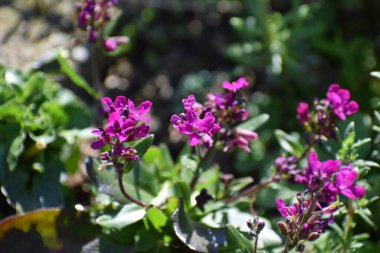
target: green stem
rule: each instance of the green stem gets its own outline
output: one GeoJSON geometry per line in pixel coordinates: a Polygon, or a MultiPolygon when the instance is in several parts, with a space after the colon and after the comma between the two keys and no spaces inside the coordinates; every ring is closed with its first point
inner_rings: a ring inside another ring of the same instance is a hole
{"type": "Polygon", "coordinates": [[[118,181],[119,187],[123,195],[130,201],[142,207],[145,207],[148,206],[144,203],[134,198],[127,193],[124,187],[123,180],[123,171],[118,171],[118,181]]]}
{"type": "Polygon", "coordinates": [[[207,150],[206,154],[202,157],[201,154],[200,150],[198,148],[198,154],[200,158],[200,162],[198,164],[194,173],[194,175],[190,183],[190,190],[193,191],[199,179],[200,175],[202,169],[209,164],[216,150],[212,149],[207,150]]]}
{"type": "Polygon", "coordinates": [[[348,219],[346,223],[345,232],[344,244],[342,250],[341,248],[341,253],[345,253],[349,247],[350,243],[348,241],[349,234],[352,224],[354,215],[354,211],[352,205],[352,199],[349,199],[347,211],[348,216],[347,219],[348,219]]]}
{"type": "Polygon", "coordinates": [[[253,253],[257,253],[258,241],[259,234],[257,234],[256,237],[254,246],[253,253]]]}
{"type": "Polygon", "coordinates": [[[252,186],[241,192],[235,196],[228,199],[223,202],[227,205],[241,198],[242,197],[248,196],[269,185],[273,182],[275,181],[273,180],[275,179],[271,178],[267,180],[258,184],[252,186]]]}

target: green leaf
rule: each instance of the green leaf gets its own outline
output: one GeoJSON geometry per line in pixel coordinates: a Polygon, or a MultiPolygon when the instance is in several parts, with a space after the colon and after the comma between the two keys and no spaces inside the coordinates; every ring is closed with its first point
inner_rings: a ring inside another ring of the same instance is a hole
{"type": "Polygon", "coordinates": [[[281,147],[287,152],[295,156],[299,157],[301,156],[303,152],[303,148],[301,143],[294,137],[286,133],[281,130],[277,129],[276,131],[275,129],[275,135],[281,147]]]}
{"type": "Polygon", "coordinates": [[[162,228],[167,224],[168,218],[160,210],[155,207],[153,207],[149,209],[146,215],[147,220],[151,221],[150,222],[156,230],[161,231],[162,231],[162,228]]]}
{"type": "MultiPolygon", "coordinates": [[[[144,167],[140,167],[135,169],[132,173],[124,174],[123,178],[123,182],[125,190],[132,196],[144,202],[148,203],[153,200],[158,193],[157,184],[157,179],[152,171],[146,170],[148,169],[144,167]]],[[[99,171],[97,169],[101,163],[97,160],[93,160],[92,158],[88,158],[86,165],[86,169],[89,176],[93,182],[97,185],[97,189],[102,193],[109,195],[121,203],[129,203],[128,201],[121,192],[118,184],[117,175],[116,169],[112,166],[107,166],[103,170],[99,171]]]]}
{"type": "MultiPolygon", "coordinates": [[[[229,208],[220,208],[214,212],[210,213],[203,218],[202,219],[202,223],[214,227],[223,227],[228,224],[237,228],[242,232],[248,233],[250,231],[247,225],[247,221],[252,220],[253,216],[248,213],[243,212],[236,208],[231,207],[229,208]]],[[[260,221],[266,222],[264,228],[261,232],[259,238],[258,245],[261,249],[261,247],[266,247],[280,245],[282,241],[280,236],[272,229],[270,221],[260,216],[260,221]]]]}
{"type": "Polygon", "coordinates": [[[19,135],[14,139],[9,149],[9,152],[7,158],[8,167],[10,171],[13,171],[16,167],[18,159],[21,154],[24,150],[24,141],[26,137],[25,131],[21,130],[19,135]]]}
{"type": "Polygon", "coordinates": [[[191,220],[187,217],[182,204],[180,204],[179,208],[174,212],[172,216],[174,229],[175,233],[180,240],[189,248],[195,251],[205,253],[214,253],[219,252],[219,248],[227,246],[227,228],[212,228],[191,220]]]}
{"type": "Polygon", "coordinates": [[[121,209],[117,214],[113,216],[108,214],[105,214],[101,216],[96,219],[96,223],[104,227],[112,229],[121,229],[138,221],[142,219],[146,214],[146,210],[143,208],[133,203],[125,205],[121,208],[121,209]]]}
{"type": "Polygon", "coordinates": [[[87,82],[84,78],[79,75],[69,63],[68,59],[65,53],[65,51],[60,51],[57,55],[57,59],[60,66],[63,72],[69,77],[71,81],[79,87],[83,89],[89,94],[95,98],[98,97],[96,93],[93,89],[87,82]]]}
{"type": "MultiPolygon", "coordinates": [[[[154,135],[150,135],[138,141],[132,145],[132,148],[136,149],[138,155],[140,159],[143,157],[148,150],[152,144],[154,139],[154,135]]],[[[124,168],[124,173],[127,173],[131,171],[135,166],[137,162],[138,161],[130,161],[124,168]]]]}
{"type": "Polygon", "coordinates": [[[106,37],[111,36],[111,34],[118,22],[122,16],[123,12],[119,10],[115,13],[113,13],[112,18],[109,22],[108,21],[106,25],[103,29],[102,32],[102,37],[106,37]]]}
{"type": "Polygon", "coordinates": [[[186,182],[182,181],[179,181],[175,183],[173,187],[175,196],[176,196],[183,199],[184,207],[186,210],[190,210],[191,206],[191,192],[189,186],[186,182]]]}
{"type": "Polygon", "coordinates": [[[230,224],[227,225],[228,233],[228,237],[231,242],[235,248],[240,249],[242,253],[252,253],[253,251],[253,249],[251,241],[249,240],[239,232],[239,230],[230,224]]]}
{"type": "Polygon", "coordinates": [[[49,209],[39,210],[7,218],[0,222],[0,247],[2,252],[30,252],[32,248],[34,252],[55,252],[58,250],[62,252],[76,252],[78,248],[96,237],[100,232],[98,227],[91,224],[88,214],[72,210],[63,210],[55,208],[49,209]]]}
{"type": "Polygon", "coordinates": [[[251,119],[236,126],[236,128],[243,129],[247,130],[254,131],[264,124],[269,120],[270,116],[267,114],[261,114],[251,119]]]}
{"type": "Polygon", "coordinates": [[[360,208],[358,211],[359,216],[369,225],[374,229],[377,229],[377,225],[376,225],[365,211],[366,210],[370,211],[366,208],[360,208]]]}

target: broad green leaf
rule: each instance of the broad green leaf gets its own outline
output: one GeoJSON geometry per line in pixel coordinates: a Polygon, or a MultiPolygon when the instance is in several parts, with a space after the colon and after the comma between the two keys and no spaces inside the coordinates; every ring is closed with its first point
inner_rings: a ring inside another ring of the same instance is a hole
{"type": "Polygon", "coordinates": [[[146,210],[143,208],[133,203],[123,206],[122,208],[117,214],[113,216],[108,214],[105,214],[101,216],[96,219],[96,223],[104,227],[112,229],[121,229],[142,219],[146,214],[146,210]]]}
{"type": "Polygon", "coordinates": [[[30,252],[31,248],[35,252],[73,252],[89,241],[95,238],[100,233],[99,228],[90,223],[88,214],[82,212],[57,209],[45,209],[31,212],[20,215],[10,217],[0,221],[0,247],[2,252],[30,252]]]}
{"type": "Polygon", "coordinates": [[[57,55],[57,59],[60,66],[63,72],[69,77],[71,81],[79,87],[83,89],[89,94],[95,98],[98,97],[96,93],[93,89],[87,82],[84,78],[79,75],[70,64],[66,55],[64,51],[60,51],[57,55]]]}
{"type": "MultiPolygon", "coordinates": [[[[146,203],[150,203],[158,193],[155,191],[157,186],[157,179],[152,171],[148,171],[146,168],[138,166],[140,167],[134,169],[132,173],[124,174],[123,178],[123,182],[125,190],[132,196],[146,203]]],[[[93,160],[92,158],[88,158],[86,165],[86,169],[88,174],[91,179],[97,186],[99,192],[109,195],[121,203],[129,203],[120,190],[118,183],[117,176],[117,172],[113,166],[108,166],[99,172],[97,169],[101,163],[97,160],[93,160]]]]}
{"type": "Polygon", "coordinates": [[[219,248],[227,246],[227,228],[212,228],[191,220],[187,217],[182,204],[178,207],[172,216],[174,228],[175,233],[180,240],[190,249],[198,252],[207,253],[215,253],[219,252],[219,248]]]}
{"type": "Polygon", "coordinates": [[[247,130],[254,131],[266,123],[269,119],[270,118],[268,114],[261,114],[251,119],[236,126],[236,128],[243,129],[247,130]]]}
{"type": "Polygon", "coordinates": [[[159,241],[155,238],[151,231],[146,230],[145,228],[142,228],[138,230],[135,236],[135,250],[138,251],[146,252],[150,252],[156,249],[157,249],[159,241]]]}
{"type": "Polygon", "coordinates": [[[182,198],[185,210],[190,210],[191,206],[191,192],[188,183],[187,183],[183,181],[179,181],[174,184],[173,188],[175,196],[182,198]]]}
{"type": "Polygon", "coordinates": [[[301,143],[294,137],[288,134],[281,130],[277,129],[276,131],[275,129],[275,135],[280,145],[284,150],[293,155],[299,157],[301,156],[303,152],[303,148],[301,143]]]}
{"type": "Polygon", "coordinates": [[[147,211],[146,218],[153,226],[156,230],[161,231],[162,231],[162,229],[167,223],[168,219],[166,215],[161,212],[163,211],[161,211],[155,207],[152,207],[147,211]]]}
{"type": "Polygon", "coordinates": [[[252,253],[253,251],[252,242],[239,232],[239,230],[232,225],[231,224],[227,224],[228,234],[229,242],[231,242],[234,246],[236,249],[240,249],[242,253],[252,253]]]}

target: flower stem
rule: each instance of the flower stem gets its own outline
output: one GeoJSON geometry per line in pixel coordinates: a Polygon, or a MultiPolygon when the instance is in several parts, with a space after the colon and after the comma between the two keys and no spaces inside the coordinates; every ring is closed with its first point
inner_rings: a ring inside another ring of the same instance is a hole
{"type": "Polygon", "coordinates": [[[198,154],[200,158],[200,162],[198,164],[194,173],[194,175],[190,183],[190,190],[193,191],[198,181],[200,176],[201,170],[203,170],[205,166],[207,166],[210,162],[216,150],[212,149],[207,150],[206,154],[202,157],[201,154],[200,150],[198,148],[198,154]]]}
{"type": "Polygon", "coordinates": [[[123,180],[123,173],[122,171],[118,171],[118,181],[119,187],[123,195],[130,201],[142,207],[146,207],[147,205],[144,203],[134,198],[127,193],[124,187],[123,180]]]}
{"type": "Polygon", "coordinates": [[[299,235],[302,229],[304,224],[308,221],[312,214],[316,206],[318,201],[318,197],[316,193],[312,192],[310,205],[303,216],[295,234],[293,238],[287,238],[287,240],[284,248],[283,253],[287,253],[293,249],[295,247],[296,247],[299,241],[299,235]]]}
{"type": "Polygon", "coordinates": [[[258,241],[259,234],[257,234],[255,240],[254,246],[253,253],[257,253],[258,241]]]}
{"type": "Polygon", "coordinates": [[[352,199],[349,199],[347,211],[348,215],[345,229],[345,235],[343,248],[341,249],[341,253],[345,253],[349,247],[350,243],[348,241],[349,234],[352,224],[353,220],[354,212],[352,205],[352,199]]]}
{"type": "Polygon", "coordinates": [[[239,193],[235,196],[228,199],[223,202],[227,205],[241,198],[242,197],[248,196],[269,185],[273,182],[275,181],[273,180],[275,179],[271,178],[267,180],[258,184],[254,185],[239,193]]]}

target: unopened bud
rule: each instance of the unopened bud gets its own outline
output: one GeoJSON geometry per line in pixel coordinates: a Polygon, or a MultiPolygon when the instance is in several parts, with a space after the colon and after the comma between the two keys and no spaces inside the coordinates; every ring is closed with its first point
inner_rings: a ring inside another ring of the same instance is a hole
{"type": "Polygon", "coordinates": [[[298,244],[296,250],[298,252],[303,253],[305,249],[305,245],[303,244],[298,244]]]}
{"type": "Polygon", "coordinates": [[[287,236],[289,233],[289,228],[287,224],[283,221],[281,221],[277,223],[277,225],[279,228],[282,235],[287,236]]]}
{"type": "Polygon", "coordinates": [[[257,233],[258,235],[263,229],[265,227],[265,223],[263,222],[259,222],[257,226],[257,231],[256,229],[257,233]]]}
{"type": "Polygon", "coordinates": [[[254,228],[254,225],[252,220],[248,220],[247,223],[248,228],[251,230],[255,229],[254,228]]]}
{"type": "Polygon", "coordinates": [[[318,239],[319,237],[319,233],[317,232],[314,232],[310,233],[310,234],[308,238],[309,241],[314,241],[318,239]]]}

